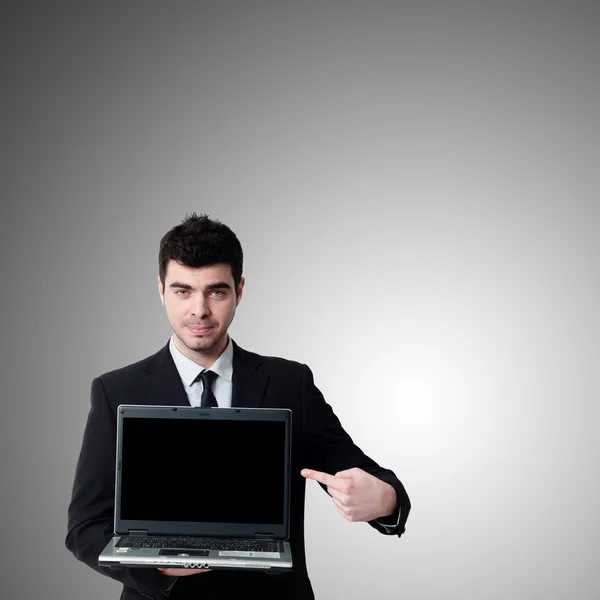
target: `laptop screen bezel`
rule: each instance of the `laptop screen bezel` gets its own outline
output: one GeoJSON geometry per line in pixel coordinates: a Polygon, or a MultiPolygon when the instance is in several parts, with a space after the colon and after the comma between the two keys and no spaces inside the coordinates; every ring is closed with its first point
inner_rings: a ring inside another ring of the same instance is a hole
{"type": "Polygon", "coordinates": [[[290,482],[291,458],[291,410],[282,408],[219,408],[207,409],[195,407],[173,406],[119,405],[118,410],[115,485],[114,532],[118,535],[128,535],[134,532],[143,532],[149,535],[174,535],[214,537],[258,538],[289,539],[290,482]],[[285,442],[283,512],[283,523],[227,523],[135,520],[121,518],[122,457],[123,445],[123,420],[136,418],[155,419],[250,420],[282,421],[285,426],[285,442]]]}

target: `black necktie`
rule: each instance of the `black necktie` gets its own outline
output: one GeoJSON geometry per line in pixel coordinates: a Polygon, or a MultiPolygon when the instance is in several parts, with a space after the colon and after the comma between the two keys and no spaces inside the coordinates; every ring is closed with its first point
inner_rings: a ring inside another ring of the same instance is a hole
{"type": "Polygon", "coordinates": [[[202,381],[203,387],[201,398],[201,407],[218,407],[218,404],[212,390],[212,386],[218,374],[212,371],[203,371],[196,377],[195,381],[202,381]]]}

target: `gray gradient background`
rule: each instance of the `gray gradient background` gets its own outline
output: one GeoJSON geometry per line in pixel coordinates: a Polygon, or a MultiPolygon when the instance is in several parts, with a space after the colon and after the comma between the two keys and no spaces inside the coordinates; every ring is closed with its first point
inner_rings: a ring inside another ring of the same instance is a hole
{"type": "Polygon", "coordinates": [[[347,523],[316,484],[308,486],[306,535],[309,570],[318,599],[591,599],[600,596],[598,395],[599,273],[600,18],[593,2],[519,4],[350,2],[66,3],[16,4],[2,15],[2,218],[5,273],[3,300],[2,528],[12,541],[2,549],[2,598],[117,599],[119,585],[78,563],[64,548],[66,511],[94,376],[151,354],[165,343],[170,332],[156,291],[158,240],[189,211],[205,211],[231,225],[245,247],[247,287],[231,331],[242,347],[309,363],[322,390],[357,443],[381,463],[394,469],[406,486],[414,507],[403,539],[382,537],[365,525],[347,523]]]}

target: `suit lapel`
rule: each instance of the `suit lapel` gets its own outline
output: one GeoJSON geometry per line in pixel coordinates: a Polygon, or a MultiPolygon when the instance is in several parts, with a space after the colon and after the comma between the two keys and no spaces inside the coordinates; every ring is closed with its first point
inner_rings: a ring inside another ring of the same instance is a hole
{"type": "Polygon", "coordinates": [[[189,401],[181,380],[180,376],[174,363],[169,348],[169,343],[166,346],[150,359],[144,367],[143,372],[144,378],[143,382],[145,387],[149,393],[150,400],[149,404],[176,406],[190,406],[189,401]]]}
{"type": "Polygon", "coordinates": [[[259,355],[243,350],[233,341],[234,350],[233,359],[233,376],[232,407],[246,407],[248,408],[259,407],[263,400],[267,384],[269,378],[265,370],[260,368],[263,364],[263,360],[259,355]]]}

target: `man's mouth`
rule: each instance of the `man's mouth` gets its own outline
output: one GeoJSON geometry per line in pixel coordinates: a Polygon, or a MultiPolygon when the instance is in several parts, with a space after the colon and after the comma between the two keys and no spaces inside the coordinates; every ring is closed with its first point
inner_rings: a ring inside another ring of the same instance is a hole
{"type": "Polygon", "coordinates": [[[191,333],[195,334],[196,335],[201,335],[209,332],[213,327],[209,326],[199,326],[187,325],[187,327],[191,333]]]}

